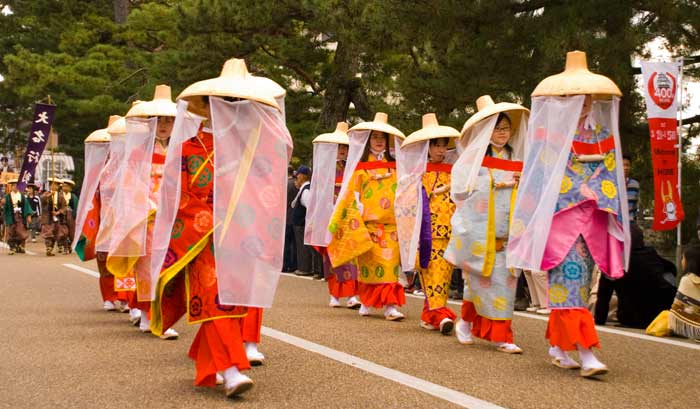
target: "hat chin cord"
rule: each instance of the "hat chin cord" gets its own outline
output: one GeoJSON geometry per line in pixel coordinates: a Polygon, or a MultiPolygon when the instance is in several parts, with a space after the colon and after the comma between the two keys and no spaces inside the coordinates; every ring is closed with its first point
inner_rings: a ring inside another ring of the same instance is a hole
{"type": "Polygon", "coordinates": [[[376,157],[377,157],[377,160],[383,160],[386,150],[378,151],[373,150],[375,149],[370,148],[370,152],[376,157]]]}

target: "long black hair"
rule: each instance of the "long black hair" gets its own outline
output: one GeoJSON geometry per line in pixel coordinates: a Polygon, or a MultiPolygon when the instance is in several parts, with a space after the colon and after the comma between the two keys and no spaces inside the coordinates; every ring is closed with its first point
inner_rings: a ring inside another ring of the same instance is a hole
{"type": "Polygon", "coordinates": [[[368,161],[370,152],[370,139],[373,132],[379,132],[385,137],[386,141],[386,148],[384,157],[388,162],[392,162],[396,161],[390,152],[390,146],[389,142],[390,135],[385,132],[375,131],[371,131],[367,141],[360,161],[364,162],[368,161]]]}
{"type": "MultiPolygon", "coordinates": [[[[500,114],[499,112],[496,122],[496,127],[502,120],[506,120],[511,127],[512,127],[512,122],[510,118],[505,112],[501,112],[500,114]]],[[[486,151],[485,155],[488,156],[493,156],[492,144],[489,144],[486,151]]],[[[513,148],[507,143],[504,147],[510,156],[511,156],[513,152],[513,148]]]]}
{"type": "Polygon", "coordinates": [[[700,274],[700,246],[696,243],[687,246],[684,250],[683,254],[685,261],[685,268],[683,273],[691,273],[700,274]]]}

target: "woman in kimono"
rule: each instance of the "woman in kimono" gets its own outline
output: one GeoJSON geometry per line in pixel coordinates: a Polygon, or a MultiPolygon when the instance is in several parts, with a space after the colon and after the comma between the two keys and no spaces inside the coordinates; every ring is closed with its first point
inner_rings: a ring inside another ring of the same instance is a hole
{"type": "MultiPolygon", "coordinates": [[[[100,182],[109,156],[111,137],[106,127],[91,133],[85,140],[85,169],[81,192],[82,199],[78,204],[75,223],[76,223],[72,246],[81,261],[88,261],[96,258],[96,239],[100,224],[100,214],[102,203],[100,192],[100,182]]],[[[115,290],[114,276],[107,270],[103,259],[101,263],[98,259],[99,282],[103,303],[103,309],[107,311],[114,311],[121,303],[115,290]]],[[[116,121],[119,117],[114,115],[110,117],[110,123],[116,121]]],[[[122,301],[127,301],[125,296],[122,301]]]]}
{"type": "Polygon", "coordinates": [[[348,297],[346,307],[355,309],[360,307],[360,302],[357,296],[357,266],[353,261],[335,268],[331,267],[326,248],[331,239],[327,226],[341,187],[349,149],[348,126],[347,122],[338,122],[335,132],[318,135],[313,141],[314,150],[313,161],[313,170],[305,230],[305,244],[312,246],[322,254],[324,273],[330,296],[329,306],[333,308],[341,307],[340,298],[348,297]]]}
{"type": "Polygon", "coordinates": [[[232,59],[225,63],[221,76],[191,84],[178,97],[178,111],[169,145],[154,228],[151,268],[154,296],[151,308],[151,331],[158,336],[185,314],[188,324],[200,324],[188,356],[195,361],[196,373],[195,386],[212,386],[221,381],[227,397],[239,395],[254,386],[252,380],[240,372],[250,368],[244,345],[241,319],[246,316],[248,306],[266,308],[271,306],[282,263],[286,184],[286,172],[292,147],[291,138],[286,128],[283,115],[273,93],[255,85],[243,60],[232,59]],[[186,110],[199,116],[193,118],[186,110]],[[200,126],[202,116],[207,121],[200,126]]]}
{"type": "Polygon", "coordinates": [[[408,136],[401,146],[401,163],[399,163],[397,197],[395,206],[403,266],[417,265],[422,286],[426,297],[421,318],[421,327],[430,330],[438,330],[444,335],[448,335],[452,332],[456,315],[447,305],[449,287],[454,266],[443,258],[451,233],[450,220],[455,208],[450,196],[451,175],[452,165],[446,162],[446,154],[449,148],[454,148],[454,140],[460,136],[460,132],[451,127],[439,125],[435,113],[430,113],[423,116],[422,128],[408,136]],[[418,264],[414,261],[418,250],[418,264]]]}
{"type": "Polygon", "coordinates": [[[565,72],[547,78],[541,82],[533,92],[532,118],[528,132],[529,149],[523,174],[523,181],[514,211],[508,255],[508,266],[517,268],[548,271],[548,303],[551,310],[546,336],[550,344],[549,354],[553,365],[567,369],[579,369],[582,377],[592,377],[608,373],[608,368],[593,354],[592,347],[600,347],[592,315],[587,308],[593,269],[597,266],[603,274],[613,279],[621,277],[628,262],[630,244],[629,217],[618,127],[619,89],[609,78],[588,71],[585,52],[575,51],[567,54],[565,72]],[[581,360],[580,364],[567,354],[576,349],[581,360]]]}
{"type": "Polygon", "coordinates": [[[400,261],[394,206],[396,183],[396,163],[391,151],[392,144],[396,147],[404,137],[402,132],[388,124],[388,116],[384,113],[377,113],[373,121],[361,123],[351,128],[349,133],[350,143],[349,158],[344,174],[343,184],[329,224],[329,230],[332,235],[328,248],[328,253],[333,269],[356,260],[358,267],[358,293],[361,304],[359,312],[362,317],[371,315],[370,308],[384,308],[384,317],[393,322],[405,317],[396,307],[405,304],[404,287],[399,283],[400,261]]]}
{"type": "Polygon", "coordinates": [[[505,249],[508,241],[511,207],[515,200],[524,145],[524,138],[527,109],[519,105],[507,103],[494,103],[490,96],[484,95],[477,100],[478,112],[467,121],[463,129],[461,145],[465,147],[453,168],[452,196],[455,201],[457,209],[452,219],[452,236],[444,257],[463,269],[465,280],[465,286],[461,317],[456,329],[457,338],[461,344],[474,344],[472,336],[492,342],[501,353],[520,354],[523,350],[513,342],[512,319],[519,271],[506,268],[505,249]]]}
{"type": "MultiPolygon", "coordinates": [[[[129,150],[129,156],[150,157],[150,162],[125,170],[120,183],[130,186],[119,191],[126,197],[117,198],[119,208],[126,208],[125,201],[131,201],[135,197],[147,198],[142,205],[133,208],[133,214],[121,213],[123,218],[134,220],[130,225],[134,230],[121,236],[124,241],[131,240],[135,241],[135,245],[129,248],[121,243],[116,246],[120,251],[119,255],[109,255],[106,266],[115,276],[123,279],[127,277],[133,278],[136,290],[127,292],[129,309],[140,311],[138,320],[134,320],[140,331],[146,333],[150,332],[151,276],[150,271],[153,228],[158,201],[168,143],[177,111],[171,96],[171,88],[167,85],[156,85],[153,100],[142,102],[133,106],[126,114],[127,132],[131,129],[139,130],[129,134],[127,138],[142,138],[146,144],[130,144],[139,148],[129,150]],[[128,183],[127,175],[136,179],[148,180],[148,183],[128,183]],[[145,132],[140,132],[139,124],[146,125],[145,132]],[[145,220],[146,225],[144,230],[144,222],[137,219],[145,220]],[[144,152],[136,152],[140,148],[144,152]]],[[[159,338],[164,339],[177,339],[179,335],[173,328],[167,328],[159,338]]]]}

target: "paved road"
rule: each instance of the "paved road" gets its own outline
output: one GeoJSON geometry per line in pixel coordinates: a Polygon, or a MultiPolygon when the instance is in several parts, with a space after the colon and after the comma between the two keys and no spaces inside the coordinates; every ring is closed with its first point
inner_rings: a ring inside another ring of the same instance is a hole
{"type": "Polygon", "coordinates": [[[601,380],[580,379],[576,371],[559,370],[548,363],[544,338],[545,321],[523,314],[516,316],[513,324],[517,343],[526,351],[521,357],[502,354],[483,341],[471,346],[460,346],[454,337],[446,337],[418,328],[421,300],[410,297],[404,310],[409,318],[399,323],[384,321],[379,314],[371,318],[360,318],[354,310],[328,308],[325,283],[287,276],[281,279],[274,307],[265,313],[262,349],[268,360],[266,364],[247,373],[255,380],[254,390],[233,402],[224,399],[221,390],[193,387],[194,366],[185,355],[197,328],[180,323],[175,327],[181,334],[179,341],[164,341],[141,333],[127,323],[127,314],[103,312],[93,263],[80,263],[75,256],[44,257],[38,244],[29,246],[35,254],[9,256],[0,248],[0,357],[0,407],[5,408],[161,408],[225,407],[254,408],[449,408],[453,407],[494,408],[681,408],[698,407],[696,388],[700,369],[700,344],[674,338],[669,344],[640,335],[639,331],[607,329],[600,333],[603,349],[599,357],[611,367],[612,372],[601,380]],[[72,264],[88,270],[79,271],[72,264]]]}

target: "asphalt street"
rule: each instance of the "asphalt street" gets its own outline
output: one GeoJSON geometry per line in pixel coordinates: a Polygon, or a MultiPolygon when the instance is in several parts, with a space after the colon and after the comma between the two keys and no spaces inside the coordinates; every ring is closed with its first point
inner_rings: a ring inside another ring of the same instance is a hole
{"type": "Polygon", "coordinates": [[[0,408],[226,408],[441,408],[462,407],[485,408],[689,408],[698,406],[696,386],[700,372],[700,344],[677,338],[656,338],[644,336],[641,331],[605,327],[599,331],[602,347],[598,354],[612,371],[598,380],[582,379],[575,370],[563,370],[550,365],[544,334],[547,322],[537,315],[517,314],[513,324],[516,343],[524,349],[523,355],[506,355],[482,340],[471,346],[460,345],[454,336],[447,337],[418,327],[422,300],[411,296],[402,310],[408,317],[402,322],[387,322],[379,311],[369,318],[360,317],[355,310],[329,308],[326,283],[285,275],[281,278],[273,308],[265,311],[261,350],[267,357],[265,364],[246,373],[256,382],[254,388],[240,399],[226,400],[221,389],[193,387],[194,366],[186,355],[197,328],[180,321],[175,327],[181,335],[177,341],[165,341],[140,332],[128,323],[128,314],[103,311],[94,262],[81,263],[74,255],[46,258],[39,243],[29,245],[30,254],[9,256],[6,249],[0,249],[0,312],[0,408]]]}

